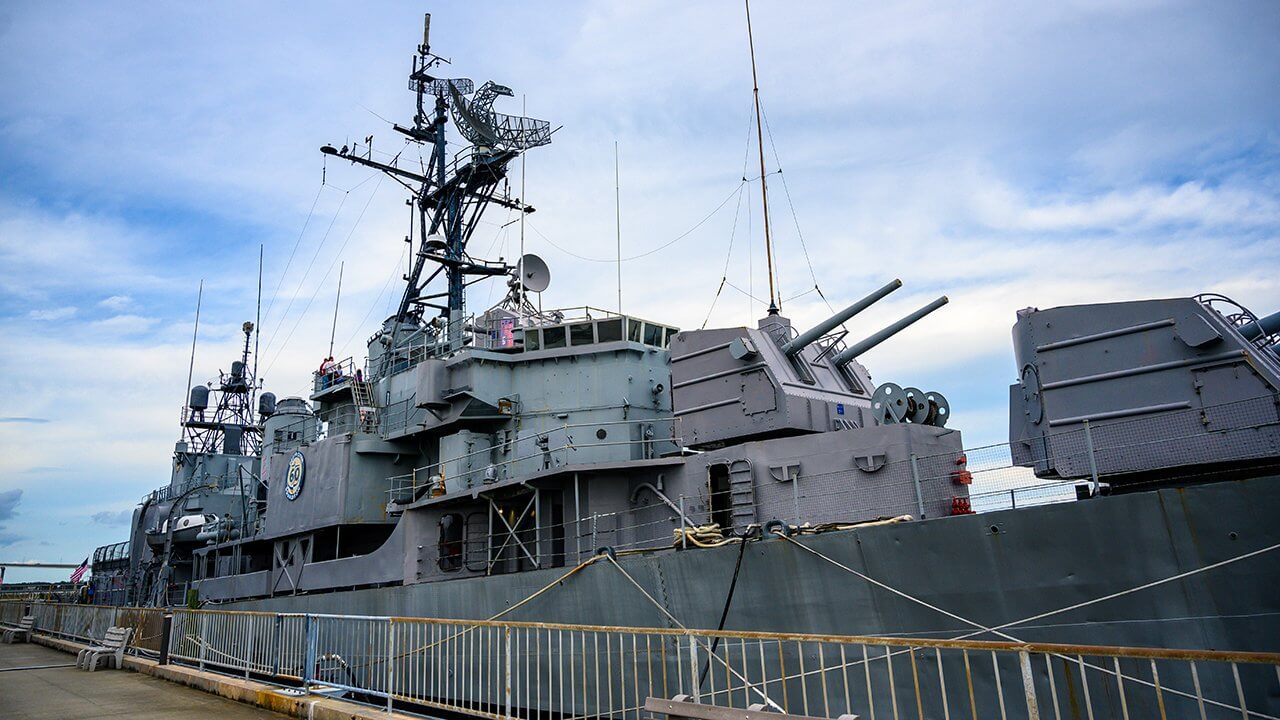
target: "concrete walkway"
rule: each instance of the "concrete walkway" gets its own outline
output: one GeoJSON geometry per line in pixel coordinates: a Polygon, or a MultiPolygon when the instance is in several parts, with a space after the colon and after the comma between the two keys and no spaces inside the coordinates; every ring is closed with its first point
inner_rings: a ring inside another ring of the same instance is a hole
{"type": "Polygon", "coordinates": [[[75,669],[75,656],[45,646],[29,644],[0,645],[0,715],[7,720],[77,720],[91,718],[128,718],[132,720],[187,720],[284,718],[285,716],[136,672],[113,670],[101,670],[91,673],[75,669]],[[68,666],[37,669],[14,669],[56,665],[68,666]]]}

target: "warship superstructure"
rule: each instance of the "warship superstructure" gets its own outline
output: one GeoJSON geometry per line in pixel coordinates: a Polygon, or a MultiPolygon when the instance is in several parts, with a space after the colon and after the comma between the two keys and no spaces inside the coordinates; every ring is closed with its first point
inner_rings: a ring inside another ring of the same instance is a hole
{"type": "Polygon", "coordinates": [[[314,376],[311,395],[278,399],[256,386],[247,344],[229,373],[191,390],[171,481],[140,504],[127,546],[102,548],[99,601],[160,605],[185,602],[249,609],[486,619],[518,607],[521,619],[658,627],[674,616],[690,627],[950,637],[968,629],[929,609],[932,604],[993,626],[1113,593],[1118,597],[1018,630],[1020,637],[1042,641],[1275,650],[1280,633],[1280,556],[1262,553],[1209,575],[1200,569],[1279,543],[1280,484],[1280,313],[1261,318],[1220,295],[1020,310],[1013,330],[1018,370],[1010,391],[1011,460],[1032,480],[1059,481],[1077,501],[974,513],[972,464],[942,393],[873,379],[858,357],[948,302],[944,296],[866,338],[850,338],[841,325],[902,286],[892,279],[811,328],[797,328],[775,308],[752,326],[693,330],[591,307],[542,310],[551,270],[532,254],[511,264],[472,257],[467,244],[486,206],[534,212],[503,189],[513,159],[552,140],[548,122],[498,113],[492,106],[511,89],[438,75],[442,66],[425,32],[408,76],[417,112],[398,132],[432,151],[427,169],[379,161],[353,147],[323,146],[327,156],[387,173],[408,189],[416,215],[415,258],[397,309],[368,340],[366,359],[329,362],[314,376]],[[799,531],[823,554],[897,588],[902,598],[769,539],[799,531]],[[603,552],[649,590],[643,596],[607,567],[595,567],[529,603],[530,596],[603,552]],[[465,288],[483,279],[507,284],[502,302],[469,315],[465,288]],[[449,120],[470,147],[455,156],[446,151],[449,120]],[[1155,580],[1156,590],[1125,594],[1155,580]]]}

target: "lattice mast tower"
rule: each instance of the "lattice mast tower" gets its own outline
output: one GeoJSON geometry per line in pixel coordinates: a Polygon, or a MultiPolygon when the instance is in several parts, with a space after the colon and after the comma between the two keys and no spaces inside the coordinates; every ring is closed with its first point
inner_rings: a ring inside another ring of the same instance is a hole
{"type": "MultiPolygon", "coordinates": [[[[505,180],[510,162],[526,149],[550,143],[552,131],[547,121],[493,112],[492,105],[497,96],[512,96],[512,89],[488,81],[477,90],[469,78],[438,78],[437,69],[451,61],[433,53],[430,44],[430,14],[425,15],[423,39],[412,59],[409,87],[416,94],[416,112],[411,126],[392,125],[412,143],[431,146],[430,165],[418,172],[399,166],[399,153],[388,164],[372,159],[372,135],[366,139],[369,146],[362,156],[356,148],[323,146],[320,151],[381,171],[406,188],[411,193],[410,203],[415,207],[420,240],[409,271],[404,277],[405,289],[393,319],[396,327],[405,322],[422,328],[425,308],[435,309],[445,324],[450,350],[462,348],[466,328],[465,287],[484,278],[509,274],[512,268],[504,263],[472,258],[466,249],[484,211],[491,203],[521,212],[533,212],[534,208],[498,190],[505,180]],[[451,114],[458,133],[470,144],[450,159],[445,128],[451,114]],[[441,274],[445,275],[445,289],[428,292],[427,286],[441,274]],[[428,261],[439,267],[423,277],[428,261]]],[[[408,238],[412,248],[413,227],[408,238]]]]}

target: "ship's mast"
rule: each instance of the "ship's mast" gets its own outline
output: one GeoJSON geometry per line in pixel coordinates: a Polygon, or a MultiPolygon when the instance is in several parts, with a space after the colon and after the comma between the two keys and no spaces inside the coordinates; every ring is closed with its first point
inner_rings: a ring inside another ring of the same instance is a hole
{"type": "Polygon", "coordinates": [[[399,154],[388,163],[373,160],[371,148],[363,155],[356,148],[324,146],[321,151],[381,171],[408,189],[418,215],[419,245],[412,266],[404,278],[406,286],[393,320],[396,327],[406,323],[421,327],[424,308],[434,308],[446,322],[449,347],[456,350],[464,344],[466,290],[469,275],[481,278],[507,274],[511,268],[503,263],[471,259],[466,247],[485,209],[491,203],[526,213],[534,210],[520,200],[496,194],[511,161],[528,148],[549,143],[551,132],[547,122],[497,113],[490,108],[495,97],[512,95],[508,88],[490,82],[476,90],[471,80],[436,78],[434,71],[450,61],[433,53],[430,44],[430,14],[425,15],[423,39],[412,61],[409,83],[416,96],[416,112],[411,126],[392,125],[412,142],[432,147],[430,165],[418,173],[398,166],[399,154]],[[445,128],[451,111],[458,130],[471,145],[449,161],[445,128]],[[444,292],[426,293],[426,286],[442,272],[447,284],[444,292]],[[423,274],[428,260],[440,266],[424,278],[423,274]]]}
{"type": "Polygon", "coordinates": [[[760,99],[749,4],[749,0],[744,0],[747,24],[753,83],[753,92],[756,120],[763,213],[763,219],[770,303],[768,311],[771,316],[779,312],[775,288],[767,184],[763,147],[760,99]]]}

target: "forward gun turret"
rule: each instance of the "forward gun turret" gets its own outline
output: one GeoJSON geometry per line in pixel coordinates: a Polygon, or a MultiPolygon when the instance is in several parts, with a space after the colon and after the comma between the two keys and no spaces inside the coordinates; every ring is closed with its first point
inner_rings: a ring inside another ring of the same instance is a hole
{"type": "Polygon", "coordinates": [[[793,339],[783,344],[781,348],[788,356],[795,356],[806,347],[827,334],[835,328],[902,286],[901,279],[895,279],[867,296],[843,309],[834,315],[793,339]]]}
{"type": "Polygon", "coordinates": [[[857,357],[921,319],[949,302],[947,296],[943,296],[859,342],[838,353],[833,359],[833,363],[838,366],[847,364],[857,357]]]}

